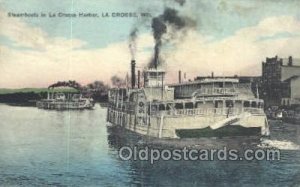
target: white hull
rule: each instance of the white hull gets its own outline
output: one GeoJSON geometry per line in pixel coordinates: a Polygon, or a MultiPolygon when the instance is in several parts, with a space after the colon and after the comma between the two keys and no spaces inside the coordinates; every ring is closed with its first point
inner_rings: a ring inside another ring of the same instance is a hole
{"type": "Polygon", "coordinates": [[[192,114],[188,115],[184,114],[174,115],[155,115],[149,116],[143,121],[138,121],[135,115],[111,109],[108,110],[107,120],[113,124],[121,126],[129,130],[137,133],[143,135],[159,138],[179,138],[177,131],[182,130],[195,130],[204,129],[209,127],[212,131],[216,130],[228,125],[232,126],[250,128],[260,128],[260,135],[269,135],[269,129],[265,114],[240,115],[236,115],[228,116],[225,114],[192,114]]]}
{"type": "Polygon", "coordinates": [[[43,101],[38,101],[36,104],[38,108],[43,109],[54,109],[58,110],[75,109],[90,109],[94,107],[94,105],[93,103],[86,100],[76,101],[57,101],[45,100],[43,101]]]}

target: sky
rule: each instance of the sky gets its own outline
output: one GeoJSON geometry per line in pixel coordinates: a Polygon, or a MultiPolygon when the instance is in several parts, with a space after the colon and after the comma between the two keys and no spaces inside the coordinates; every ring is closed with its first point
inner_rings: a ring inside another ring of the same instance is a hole
{"type": "Polygon", "coordinates": [[[117,75],[123,78],[129,72],[131,56],[128,48],[129,34],[134,28],[138,28],[137,49],[135,56],[138,68],[142,70],[146,67],[153,55],[154,41],[151,26],[151,20],[162,13],[166,7],[176,9],[181,16],[188,17],[196,22],[196,27],[187,31],[181,36],[162,48],[161,54],[165,62],[162,67],[167,71],[167,81],[176,83],[178,69],[186,73],[188,79],[192,79],[196,76],[210,75],[212,71],[217,75],[248,75],[256,76],[261,74],[261,63],[268,57],[278,56],[282,58],[286,58],[291,55],[295,58],[300,58],[300,1],[294,0],[213,0],[186,0],[182,6],[175,0],[155,0],[151,1],[143,0],[30,0],[23,1],[12,0],[0,0],[0,88],[45,87],[57,81],[74,80],[84,84],[99,80],[109,83],[112,76],[117,75]],[[102,17],[104,13],[127,13],[125,12],[148,13],[153,17],[138,18],[102,17]],[[78,14],[82,12],[87,13],[97,13],[100,17],[93,18],[49,17],[49,14],[68,13],[78,14]],[[33,17],[29,18],[21,17],[9,17],[8,13],[46,13],[46,17],[33,17]]]}

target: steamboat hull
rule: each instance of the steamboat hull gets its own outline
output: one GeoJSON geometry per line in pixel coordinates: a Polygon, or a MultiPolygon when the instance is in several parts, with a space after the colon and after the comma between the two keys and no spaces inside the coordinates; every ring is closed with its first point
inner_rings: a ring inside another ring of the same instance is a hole
{"type": "Polygon", "coordinates": [[[136,114],[123,112],[109,108],[107,115],[107,121],[114,125],[121,127],[141,135],[158,138],[186,138],[209,137],[243,136],[254,136],[269,135],[268,126],[265,115],[258,114],[238,119],[234,115],[230,116],[223,114],[204,114],[194,115],[196,114],[188,115],[170,115],[148,116],[140,121],[136,114]],[[215,124],[219,126],[217,128],[215,124]]]}
{"type": "Polygon", "coordinates": [[[95,106],[91,103],[87,104],[85,101],[81,102],[72,102],[64,101],[60,102],[54,101],[53,102],[49,101],[38,101],[36,104],[39,109],[59,110],[74,110],[87,109],[91,109],[95,106]]]}
{"type": "Polygon", "coordinates": [[[176,134],[181,138],[188,138],[207,137],[222,137],[241,136],[260,136],[261,134],[261,128],[259,127],[250,127],[248,128],[240,126],[234,126],[228,125],[230,126],[227,126],[214,130],[209,127],[207,127],[203,129],[199,129],[185,130],[187,129],[181,130],[176,130],[176,134]]]}

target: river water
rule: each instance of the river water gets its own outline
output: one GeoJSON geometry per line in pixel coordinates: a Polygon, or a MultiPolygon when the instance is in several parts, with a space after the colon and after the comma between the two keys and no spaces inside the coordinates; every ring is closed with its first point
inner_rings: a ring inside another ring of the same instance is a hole
{"type": "MultiPolygon", "coordinates": [[[[261,139],[258,146],[277,148],[281,150],[281,159],[277,161],[215,161],[158,161],[152,165],[147,161],[122,161],[118,155],[118,149],[124,141],[107,128],[106,117],[106,109],[96,105],[95,110],[73,111],[55,111],[43,110],[32,107],[17,107],[0,104],[0,186],[7,186],[135,186],[300,186],[300,125],[276,123],[271,123],[271,137],[267,139],[261,139]]],[[[251,144],[235,137],[230,141],[237,145],[251,144]]],[[[207,142],[202,141],[201,146],[205,147],[207,142]]],[[[213,140],[217,144],[223,140],[213,140]]]]}

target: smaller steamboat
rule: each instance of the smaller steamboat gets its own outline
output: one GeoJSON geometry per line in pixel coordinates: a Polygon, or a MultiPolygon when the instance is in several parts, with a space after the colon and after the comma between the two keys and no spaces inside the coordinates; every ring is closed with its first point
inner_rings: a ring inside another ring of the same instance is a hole
{"type": "Polygon", "coordinates": [[[36,106],[41,109],[52,109],[57,110],[86,109],[92,109],[94,106],[94,102],[92,98],[87,97],[83,97],[83,95],[81,94],[76,94],[66,93],[68,94],[62,93],[49,93],[48,91],[48,94],[47,99],[43,99],[39,101],[37,101],[36,106]]]}

